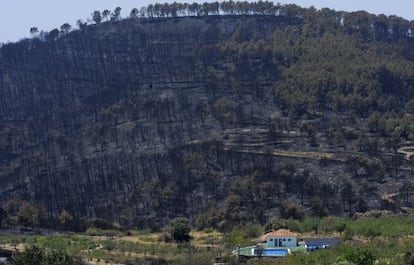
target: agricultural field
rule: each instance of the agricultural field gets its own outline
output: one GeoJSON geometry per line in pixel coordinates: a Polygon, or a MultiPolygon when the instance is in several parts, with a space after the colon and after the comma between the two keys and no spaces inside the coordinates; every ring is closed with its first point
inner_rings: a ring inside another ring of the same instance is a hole
{"type": "Polygon", "coordinates": [[[72,256],[80,256],[88,264],[142,264],[146,262],[149,264],[192,264],[187,262],[193,260],[197,260],[197,264],[210,264],[210,262],[224,246],[222,235],[214,231],[202,232],[199,231],[191,233],[192,240],[188,243],[182,243],[164,242],[163,233],[151,233],[144,231],[131,231],[125,232],[110,230],[89,229],[86,233],[82,234],[59,233],[55,233],[47,235],[27,235],[27,234],[0,236],[0,248],[10,250],[22,252],[26,248],[30,246],[35,245],[41,248],[59,250],[67,253],[72,256]]]}

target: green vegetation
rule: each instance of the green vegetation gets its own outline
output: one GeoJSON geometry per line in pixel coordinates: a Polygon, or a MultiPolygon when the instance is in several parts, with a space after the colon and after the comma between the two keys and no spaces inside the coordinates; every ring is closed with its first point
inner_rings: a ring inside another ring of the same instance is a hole
{"type": "Polygon", "coordinates": [[[322,218],[306,218],[302,221],[293,219],[272,219],[266,227],[273,229],[286,228],[301,233],[307,233],[312,232],[315,234],[326,234],[337,233],[344,236],[346,239],[346,234],[350,234],[354,236],[359,236],[367,238],[376,237],[382,237],[398,239],[403,236],[414,236],[414,219],[408,216],[402,216],[390,214],[385,211],[385,216],[381,216],[381,212],[373,212],[379,215],[376,217],[370,216],[370,211],[365,216],[361,216],[353,218],[344,218],[331,216],[322,218]]]}
{"type": "Polygon", "coordinates": [[[101,236],[75,234],[69,235],[30,235],[0,236],[0,247],[15,248],[19,249],[19,253],[26,255],[20,258],[26,260],[28,255],[35,255],[31,252],[41,253],[42,257],[47,255],[59,257],[65,255],[68,257],[81,257],[85,262],[94,261],[101,261],[107,263],[134,264],[140,264],[148,262],[152,264],[194,264],[199,260],[201,264],[209,264],[219,251],[224,245],[221,234],[216,231],[202,232],[198,232],[194,231],[191,242],[165,242],[161,240],[161,234],[148,233],[148,231],[132,231],[129,236],[119,231],[116,236],[107,236],[114,232],[114,230],[101,230],[101,236]],[[28,247],[28,251],[23,251],[23,246],[28,247]]]}
{"type": "MultiPolygon", "coordinates": [[[[161,235],[150,233],[146,231],[134,231],[129,235],[120,233],[116,236],[64,235],[36,235],[0,236],[2,246],[23,244],[29,247],[25,252],[20,250],[17,261],[27,260],[29,256],[35,259],[50,256],[56,257],[50,261],[66,259],[71,260],[75,256],[81,257],[85,261],[98,261],[125,264],[142,264],[142,262],[152,262],[156,264],[209,264],[221,251],[222,258],[230,264],[235,261],[230,256],[231,251],[239,245],[246,246],[254,244],[253,239],[257,238],[265,229],[258,224],[248,223],[248,224],[233,228],[231,232],[225,235],[209,229],[205,231],[191,231],[191,242],[176,243],[160,241],[161,235]]],[[[271,228],[287,228],[300,234],[299,238],[317,236],[336,236],[341,238],[341,244],[329,248],[305,253],[299,252],[282,259],[257,259],[248,260],[245,264],[281,264],[285,265],[354,264],[358,265],[383,264],[411,264],[414,258],[411,253],[414,253],[414,222],[412,216],[399,216],[384,212],[370,212],[364,215],[353,218],[325,217],[321,218],[305,218],[301,221],[290,219],[274,219],[266,225],[266,229],[271,228]]],[[[26,263],[12,263],[16,264],[28,264],[26,263]]],[[[108,234],[113,233],[109,229],[108,234]]]]}
{"type": "Polygon", "coordinates": [[[176,242],[188,242],[190,239],[190,230],[191,232],[190,221],[186,218],[179,217],[174,219],[173,219],[170,224],[171,236],[176,242]]]}
{"type": "Polygon", "coordinates": [[[58,250],[74,254],[78,253],[82,250],[88,249],[96,247],[97,242],[88,237],[79,235],[69,236],[62,236],[55,235],[51,236],[35,236],[26,238],[25,243],[32,245],[37,245],[46,248],[58,250]]]}
{"type": "Polygon", "coordinates": [[[22,252],[18,252],[14,254],[11,260],[11,265],[34,265],[32,264],[41,265],[80,265],[85,264],[81,260],[77,258],[75,259],[61,251],[51,250],[52,251],[46,250],[46,251],[40,248],[35,246],[31,246],[22,252]]]}
{"type": "MultiPolygon", "coordinates": [[[[328,265],[337,264],[356,264],[360,265],[379,264],[412,264],[403,262],[414,262],[412,255],[414,248],[414,232],[413,228],[414,222],[412,216],[381,216],[381,212],[372,212],[364,216],[358,217],[353,219],[347,218],[330,217],[318,218],[306,218],[301,221],[290,219],[274,219],[269,223],[267,228],[273,227],[274,229],[283,228],[287,228],[293,231],[301,233],[303,237],[310,236],[330,236],[334,235],[341,238],[341,242],[339,245],[326,249],[305,253],[296,253],[281,260],[271,260],[273,259],[257,260],[253,259],[248,261],[247,264],[284,264],[288,265],[299,264],[324,264],[328,265]]],[[[245,237],[246,228],[235,228],[229,235],[227,240],[234,246],[239,245],[244,246],[253,245],[252,241],[245,237]]],[[[383,213],[382,214],[389,215],[389,213],[383,213]]]]}

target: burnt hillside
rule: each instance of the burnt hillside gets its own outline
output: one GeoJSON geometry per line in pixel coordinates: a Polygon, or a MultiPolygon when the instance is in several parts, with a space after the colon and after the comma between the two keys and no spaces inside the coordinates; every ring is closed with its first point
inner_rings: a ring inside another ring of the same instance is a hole
{"type": "Polygon", "coordinates": [[[397,17],[377,16],[362,12],[346,13],[325,9],[319,11],[290,5],[269,12],[207,13],[191,16],[141,17],[84,25],[77,31],[54,33],[2,46],[0,50],[0,198],[4,203],[16,196],[45,207],[50,214],[57,215],[64,209],[76,216],[99,217],[119,222],[123,225],[144,227],[161,225],[170,218],[183,215],[191,218],[198,227],[217,226],[225,229],[234,223],[251,220],[265,223],[270,216],[298,217],[302,215],[349,214],[374,208],[387,208],[398,211],[401,206],[411,206],[410,154],[405,156],[399,152],[401,146],[414,139],[413,112],[414,75],[412,23],[397,17]]]}

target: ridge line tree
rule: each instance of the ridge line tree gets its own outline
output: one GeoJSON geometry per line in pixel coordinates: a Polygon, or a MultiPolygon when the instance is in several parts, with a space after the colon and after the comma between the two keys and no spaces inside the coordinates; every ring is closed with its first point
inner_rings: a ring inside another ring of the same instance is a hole
{"type": "Polygon", "coordinates": [[[31,27],[30,29],[30,33],[33,37],[37,34],[38,34],[39,31],[37,27],[31,27]]]}
{"type": "Polygon", "coordinates": [[[108,9],[105,9],[102,13],[102,19],[105,19],[103,20],[108,21],[109,18],[111,14],[111,10],[110,12],[108,9]]]}
{"type": "Polygon", "coordinates": [[[121,7],[116,7],[114,11],[112,13],[111,17],[111,21],[117,21],[121,19],[121,7]]]}
{"type": "Polygon", "coordinates": [[[102,20],[101,12],[97,10],[93,12],[92,15],[92,19],[96,24],[100,24],[102,20]]]}

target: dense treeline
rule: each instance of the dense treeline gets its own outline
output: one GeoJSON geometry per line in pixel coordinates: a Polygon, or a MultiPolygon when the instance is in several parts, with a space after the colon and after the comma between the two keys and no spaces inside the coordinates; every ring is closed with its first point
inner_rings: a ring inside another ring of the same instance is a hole
{"type": "MultiPolygon", "coordinates": [[[[310,28],[313,33],[322,34],[327,31],[338,30],[351,34],[356,34],[362,39],[369,41],[375,40],[380,41],[394,41],[399,39],[410,38],[414,37],[414,21],[409,21],[405,19],[394,15],[388,16],[382,14],[378,15],[370,14],[364,11],[350,12],[337,11],[327,8],[318,10],[313,7],[309,8],[302,8],[294,4],[282,5],[266,1],[251,2],[243,1],[245,2],[222,1],[224,2],[184,3],[157,3],[139,8],[133,8],[130,12],[128,18],[130,19],[159,18],[173,18],[191,16],[197,17],[214,16],[231,16],[250,15],[254,16],[261,15],[282,17],[287,19],[302,30],[302,25],[311,24],[310,28]]],[[[97,24],[107,21],[116,22],[121,20],[121,8],[117,7],[112,11],[106,9],[102,11],[96,10],[91,15],[91,20],[97,24]]],[[[38,27],[31,27],[30,33],[43,39],[53,41],[60,35],[66,35],[73,27],[67,23],[63,23],[60,30],[56,28],[49,32],[39,32],[38,27]]],[[[78,19],[77,24],[80,29],[86,29],[88,23],[78,19]]]]}
{"type": "Polygon", "coordinates": [[[130,18],[121,20],[120,9],[93,12],[94,25],[79,23],[80,29],[71,31],[69,24],[43,35],[33,28],[34,38],[0,47],[0,62],[0,197],[5,214],[5,225],[24,225],[19,217],[20,200],[29,201],[35,206],[34,213],[44,209],[45,215],[56,221],[63,214],[77,220],[97,217],[126,226],[158,229],[173,217],[186,216],[199,228],[214,226],[228,232],[235,224],[251,221],[264,223],[272,216],[301,219],[305,216],[348,215],[374,208],[398,211],[412,202],[411,156],[404,157],[399,151],[403,143],[414,138],[413,99],[414,73],[411,22],[395,17],[376,16],[364,12],[348,13],[325,9],[303,8],[293,5],[282,6],[260,1],[256,3],[230,2],[203,4],[157,4],[132,12],[130,18]]]}
{"type": "Polygon", "coordinates": [[[397,16],[373,15],[364,11],[360,11],[351,13],[343,12],[339,12],[326,8],[318,10],[312,7],[308,9],[292,4],[286,5],[275,4],[267,1],[249,2],[245,1],[241,2],[225,1],[221,2],[204,3],[200,4],[195,2],[191,4],[187,3],[177,3],[151,4],[138,10],[133,8],[130,15],[131,18],[144,17],[155,18],[185,16],[231,15],[266,15],[286,17],[297,23],[297,25],[312,21],[314,27],[321,33],[330,28],[340,28],[349,33],[358,33],[362,37],[366,39],[374,39],[378,40],[397,39],[403,37],[414,37],[414,28],[413,21],[409,21],[397,16]]]}

